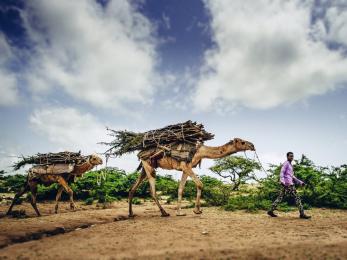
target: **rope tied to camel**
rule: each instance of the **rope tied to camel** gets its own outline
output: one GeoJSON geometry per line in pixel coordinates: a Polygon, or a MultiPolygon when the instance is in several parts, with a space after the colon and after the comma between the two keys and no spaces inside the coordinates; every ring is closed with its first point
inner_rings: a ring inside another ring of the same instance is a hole
{"type": "Polygon", "coordinates": [[[107,177],[107,172],[108,171],[104,170],[108,168],[108,161],[110,156],[108,155],[106,155],[105,158],[105,164],[106,164],[104,168],[100,170],[100,175],[97,175],[97,182],[98,186],[101,186],[102,181],[106,181],[107,177]]]}
{"type": "Polygon", "coordinates": [[[259,157],[256,151],[254,151],[254,154],[258,161],[262,170],[265,174],[265,175],[269,175],[268,174],[263,165],[259,158],[259,157]]]}
{"type": "MultiPolygon", "coordinates": [[[[255,161],[256,158],[258,162],[262,171],[264,172],[267,177],[268,175],[268,174],[259,158],[258,154],[257,153],[255,149],[253,156],[253,159],[251,160],[255,161]]],[[[247,160],[250,160],[247,156],[246,152],[244,151],[243,151],[245,156],[247,160]]],[[[260,181],[259,179],[258,181],[260,181]]]]}

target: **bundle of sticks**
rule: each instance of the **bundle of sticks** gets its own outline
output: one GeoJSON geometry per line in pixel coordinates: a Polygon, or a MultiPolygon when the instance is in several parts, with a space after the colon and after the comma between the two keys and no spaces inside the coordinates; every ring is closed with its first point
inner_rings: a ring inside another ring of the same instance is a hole
{"type": "Polygon", "coordinates": [[[19,169],[23,166],[27,164],[40,165],[64,164],[76,163],[80,163],[86,160],[86,157],[81,155],[81,151],[77,152],[73,152],[65,151],[66,152],[51,153],[41,154],[39,153],[35,155],[26,157],[23,156],[19,158],[21,158],[22,159],[17,162],[13,164],[14,171],[19,169]]]}
{"type": "Polygon", "coordinates": [[[120,156],[126,153],[137,151],[141,151],[162,146],[166,146],[179,143],[189,143],[194,145],[198,142],[202,142],[213,139],[214,135],[205,131],[203,124],[198,124],[189,120],[187,122],[170,125],[160,129],[152,130],[142,133],[138,133],[127,131],[118,131],[107,128],[109,135],[116,138],[110,142],[104,142],[100,143],[111,147],[104,153],[108,155],[120,156]]]}

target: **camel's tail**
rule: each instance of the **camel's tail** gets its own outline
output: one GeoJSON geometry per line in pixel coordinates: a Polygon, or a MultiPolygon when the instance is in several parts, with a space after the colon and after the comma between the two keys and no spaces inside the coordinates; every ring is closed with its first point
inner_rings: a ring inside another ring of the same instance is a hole
{"type": "Polygon", "coordinates": [[[142,162],[142,160],[136,170],[137,172],[141,170],[143,167],[142,162]]]}

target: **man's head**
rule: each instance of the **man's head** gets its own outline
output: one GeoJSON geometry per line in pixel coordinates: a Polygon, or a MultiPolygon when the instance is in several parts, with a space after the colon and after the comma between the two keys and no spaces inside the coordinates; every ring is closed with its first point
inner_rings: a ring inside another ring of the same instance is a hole
{"type": "Polygon", "coordinates": [[[293,152],[287,152],[287,160],[291,162],[292,160],[293,162],[294,156],[293,152]]]}

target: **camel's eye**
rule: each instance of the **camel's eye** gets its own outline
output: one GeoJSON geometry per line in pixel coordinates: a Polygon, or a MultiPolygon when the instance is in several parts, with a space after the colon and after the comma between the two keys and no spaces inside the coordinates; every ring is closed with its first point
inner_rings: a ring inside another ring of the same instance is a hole
{"type": "Polygon", "coordinates": [[[245,145],[245,142],[243,140],[242,145],[245,145]]]}

